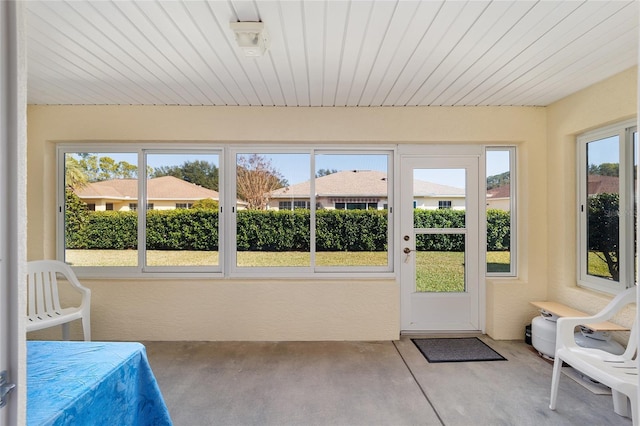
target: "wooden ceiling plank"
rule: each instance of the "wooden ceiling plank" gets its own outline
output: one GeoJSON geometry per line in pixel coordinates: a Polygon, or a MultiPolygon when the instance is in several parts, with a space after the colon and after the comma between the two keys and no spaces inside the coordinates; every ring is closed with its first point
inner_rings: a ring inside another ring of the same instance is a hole
{"type": "Polygon", "coordinates": [[[345,53],[345,47],[344,38],[348,22],[350,4],[347,2],[333,1],[325,2],[326,8],[324,19],[325,24],[324,35],[324,44],[323,61],[324,67],[323,72],[324,76],[322,100],[322,105],[327,106],[336,106],[336,97],[338,89],[340,72],[345,53]]]}
{"type": "MultiPolygon", "coordinates": [[[[359,106],[372,106],[379,105],[381,99],[380,92],[385,87],[389,87],[397,75],[390,72],[393,65],[399,65],[402,56],[407,58],[412,50],[420,39],[421,32],[410,35],[410,28],[416,29],[418,25],[413,25],[420,7],[426,3],[414,2],[398,2],[390,20],[383,38],[380,43],[375,62],[372,66],[367,79],[367,84],[358,102],[359,106]]],[[[425,22],[421,20],[420,25],[424,26],[425,22]]]]}
{"type": "Polygon", "coordinates": [[[407,62],[398,78],[397,83],[385,101],[385,105],[401,106],[408,105],[409,100],[425,81],[429,73],[428,68],[437,65],[448,49],[456,40],[446,39],[447,35],[453,34],[450,30],[456,21],[465,10],[465,2],[445,2],[437,12],[433,22],[428,28],[421,42],[407,62]]]}
{"type": "MultiPolygon", "coordinates": [[[[201,2],[162,2],[161,6],[173,24],[176,50],[184,55],[186,60],[202,82],[201,86],[208,97],[220,99],[214,104],[223,105],[238,105],[237,98],[241,99],[244,97],[237,84],[215,50],[210,46],[208,34],[211,27],[211,21],[205,18],[207,13],[206,5],[201,2]]],[[[220,50],[224,49],[225,45],[221,45],[220,50]]]]}
{"type": "MultiPolygon", "coordinates": [[[[70,60],[67,55],[74,59],[78,67],[88,68],[90,72],[102,77],[106,81],[116,81],[128,79],[127,74],[120,69],[115,58],[106,52],[92,40],[84,37],[82,32],[69,19],[73,20],[73,10],[69,9],[48,10],[43,8],[38,13],[34,13],[30,22],[31,27],[30,32],[34,34],[40,34],[39,41],[47,44],[47,50],[56,51],[58,61],[50,63],[52,67],[70,65],[70,60]],[[52,43],[48,39],[53,34],[56,42],[52,43]]],[[[127,103],[142,103],[154,95],[140,89],[137,84],[126,91],[127,103]]],[[[123,92],[114,85],[113,90],[123,92]]]]}
{"type": "Polygon", "coordinates": [[[599,13],[592,16],[589,24],[581,27],[575,27],[575,31],[570,32],[561,40],[556,43],[553,48],[540,53],[527,64],[520,66],[511,81],[505,84],[493,94],[492,102],[506,104],[508,97],[518,96],[530,86],[530,82],[540,78],[545,79],[557,73],[565,73],[572,63],[581,59],[586,56],[592,56],[599,47],[609,45],[624,32],[635,27],[635,20],[629,16],[624,7],[616,12],[608,10],[604,14],[599,13]],[[606,21],[610,30],[603,33],[601,29],[606,21]],[[603,21],[598,24],[593,24],[602,17],[603,21]],[[608,12],[613,14],[607,16],[608,12]]]}
{"type": "Polygon", "coordinates": [[[632,26],[619,25],[615,29],[615,37],[613,32],[608,33],[606,39],[598,36],[592,38],[589,43],[591,47],[590,52],[571,52],[571,60],[565,59],[540,72],[535,73],[531,72],[532,76],[526,83],[518,87],[518,93],[516,99],[519,99],[518,103],[523,105],[541,99],[557,99],[549,97],[548,93],[559,93],[561,98],[563,94],[569,94],[582,84],[582,80],[586,78],[584,70],[589,69],[591,74],[604,75],[604,79],[613,75],[611,69],[618,69],[618,65],[626,62],[635,60],[635,55],[611,49],[611,45],[633,45],[638,46],[637,29],[632,26]],[[601,63],[603,70],[597,71],[600,67],[601,63]],[[544,98],[539,94],[544,93],[544,98]]]}
{"type": "Polygon", "coordinates": [[[351,2],[348,10],[347,23],[345,28],[344,51],[337,81],[335,106],[349,106],[348,101],[349,93],[352,87],[358,64],[362,51],[362,45],[364,41],[367,26],[373,7],[373,2],[351,2]]]}
{"type": "Polygon", "coordinates": [[[327,5],[325,2],[313,1],[311,2],[301,2],[304,27],[303,39],[304,47],[304,56],[306,63],[305,67],[307,72],[309,106],[322,106],[323,98],[325,76],[324,76],[326,52],[325,38],[326,22],[327,17],[326,10],[327,5]]]}
{"type": "Polygon", "coordinates": [[[431,79],[432,83],[422,91],[420,103],[426,105],[440,105],[445,104],[450,101],[445,94],[449,88],[462,78],[467,70],[493,47],[518,22],[522,19],[534,5],[528,2],[493,2],[484,12],[450,55],[444,60],[433,74],[431,79]]]}
{"type": "MultiPolygon", "coordinates": [[[[46,67],[57,71],[62,75],[66,75],[68,80],[74,82],[78,85],[87,84],[92,84],[95,89],[98,89],[110,99],[114,99],[119,98],[123,100],[121,103],[132,104],[138,104],[142,101],[138,98],[132,97],[130,93],[125,92],[127,88],[121,85],[113,83],[115,79],[110,75],[104,72],[104,68],[97,66],[96,61],[87,60],[65,46],[57,45],[55,49],[52,49],[50,44],[42,44],[42,40],[47,37],[45,33],[40,33],[39,29],[33,29],[28,40],[32,54],[40,60],[46,67]]],[[[79,89],[75,89],[71,86],[70,90],[82,93],[79,89]]],[[[73,45],[68,46],[73,49],[73,45]]],[[[109,104],[114,101],[109,100],[109,104]]]]}
{"type": "Polygon", "coordinates": [[[480,90],[485,81],[497,74],[501,74],[501,68],[525,52],[527,47],[532,44],[544,34],[573,12],[581,4],[577,2],[538,2],[514,27],[510,28],[500,40],[465,72],[469,76],[464,84],[458,84],[456,89],[451,95],[451,103],[455,105],[475,105],[471,100],[480,90]]]}
{"type": "Polygon", "coordinates": [[[487,104],[488,100],[495,97],[502,88],[510,84],[535,64],[539,64],[546,58],[552,55],[596,22],[601,21],[602,17],[610,12],[611,3],[598,3],[583,3],[564,19],[527,47],[525,52],[506,64],[499,73],[484,82],[482,92],[475,97],[475,102],[479,104],[487,104]]]}
{"type": "Polygon", "coordinates": [[[282,33],[282,46],[272,46],[272,49],[283,48],[287,54],[286,58],[291,71],[293,83],[295,90],[296,106],[307,106],[310,104],[309,93],[309,85],[307,69],[307,63],[305,56],[303,17],[302,9],[299,2],[278,2],[278,12],[280,16],[281,29],[282,33]]]}
{"type": "Polygon", "coordinates": [[[381,55],[381,51],[383,43],[389,32],[390,26],[393,21],[393,17],[398,7],[398,3],[394,2],[379,2],[374,4],[366,29],[361,48],[361,52],[349,93],[346,101],[350,105],[364,106],[361,103],[364,91],[371,87],[369,81],[372,71],[376,68],[378,63],[383,62],[381,55]]]}
{"type": "Polygon", "coordinates": [[[297,102],[294,83],[282,31],[282,24],[280,20],[280,13],[277,3],[268,1],[257,3],[258,11],[261,21],[265,23],[265,27],[271,40],[271,46],[267,52],[267,56],[258,61],[258,65],[266,77],[267,85],[276,106],[296,106],[297,102]]]}

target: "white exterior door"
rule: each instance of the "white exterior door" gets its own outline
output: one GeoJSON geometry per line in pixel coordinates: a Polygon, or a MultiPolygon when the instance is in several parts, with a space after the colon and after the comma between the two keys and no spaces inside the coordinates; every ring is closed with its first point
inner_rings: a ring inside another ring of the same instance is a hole
{"type": "Polygon", "coordinates": [[[479,222],[478,216],[479,192],[478,156],[426,156],[401,156],[401,209],[400,263],[401,281],[401,326],[403,331],[438,331],[471,330],[476,331],[481,329],[480,317],[479,222]]]}

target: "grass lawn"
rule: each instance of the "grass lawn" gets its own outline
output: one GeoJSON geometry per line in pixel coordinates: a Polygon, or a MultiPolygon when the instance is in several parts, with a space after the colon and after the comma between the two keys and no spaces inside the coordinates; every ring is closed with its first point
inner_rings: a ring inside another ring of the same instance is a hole
{"type": "MultiPolygon", "coordinates": [[[[460,252],[418,252],[416,268],[416,289],[422,292],[464,292],[464,255],[460,252]]],[[[137,250],[66,250],[66,261],[75,266],[135,266],[137,262],[137,250]]],[[[219,265],[218,252],[188,251],[147,251],[149,266],[204,266],[219,265]]],[[[238,266],[272,267],[305,266],[310,265],[310,254],[301,252],[238,252],[238,266]]],[[[316,260],[317,266],[385,266],[387,262],[387,252],[317,252],[316,260]]],[[[487,254],[488,264],[493,270],[509,270],[509,252],[492,252],[487,254]]]]}
{"type": "Polygon", "coordinates": [[[588,255],[588,274],[594,276],[601,277],[607,279],[612,279],[612,276],[610,272],[606,262],[596,252],[590,251],[588,255]]]}

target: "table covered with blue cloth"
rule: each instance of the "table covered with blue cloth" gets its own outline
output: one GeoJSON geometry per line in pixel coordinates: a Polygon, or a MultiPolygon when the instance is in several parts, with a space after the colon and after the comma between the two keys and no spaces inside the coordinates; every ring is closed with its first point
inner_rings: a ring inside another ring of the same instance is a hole
{"type": "Polygon", "coordinates": [[[166,405],[147,359],[145,347],[141,343],[123,342],[27,341],[27,426],[54,425],[150,425],[159,426],[172,424],[166,405]]]}

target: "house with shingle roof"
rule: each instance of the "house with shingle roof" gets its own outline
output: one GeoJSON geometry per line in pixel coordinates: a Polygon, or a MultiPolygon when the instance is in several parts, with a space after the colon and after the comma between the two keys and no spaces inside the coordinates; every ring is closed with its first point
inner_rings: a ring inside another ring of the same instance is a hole
{"type": "Polygon", "coordinates": [[[602,193],[620,193],[619,182],[619,177],[615,176],[607,176],[603,175],[589,174],[588,177],[588,188],[587,186],[588,195],[594,195],[602,193]]]}
{"type": "MultiPolygon", "coordinates": [[[[388,183],[386,173],[378,171],[364,170],[346,170],[315,178],[315,184],[316,204],[319,209],[386,209],[388,204],[388,183]]],[[[457,209],[465,209],[465,196],[464,189],[417,180],[414,180],[414,207],[424,209],[452,208],[457,209]]],[[[301,183],[272,191],[268,205],[268,209],[275,210],[302,208],[310,208],[311,181],[306,181],[301,183]]]]}
{"type": "Polygon", "coordinates": [[[506,184],[487,190],[486,195],[486,203],[487,209],[496,209],[506,211],[511,211],[511,195],[510,184],[506,184]]]}
{"type": "MultiPolygon", "coordinates": [[[[166,210],[191,207],[196,201],[209,198],[219,202],[219,193],[217,192],[172,176],[163,176],[147,180],[147,197],[148,201],[147,210],[166,210]]],[[[90,210],[110,210],[121,211],[136,210],[138,206],[138,179],[114,179],[90,183],[74,191],[76,195],[87,204],[90,210]]]]}

